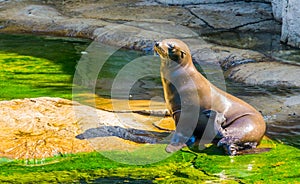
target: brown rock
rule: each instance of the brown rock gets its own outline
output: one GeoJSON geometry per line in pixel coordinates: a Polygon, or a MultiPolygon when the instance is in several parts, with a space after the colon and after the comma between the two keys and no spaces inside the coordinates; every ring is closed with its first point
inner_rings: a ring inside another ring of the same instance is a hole
{"type": "MultiPolygon", "coordinates": [[[[158,121],[163,118],[155,116],[151,117],[133,113],[134,110],[143,113],[151,113],[147,107],[151,102],[144,100],[130,102],[132,109],[125,109],[120,113],[110,112],[93,108],[93,107],[82,105],[77,102],[59,98],[41,97],[40,98],[22,99],[0,102],[0,137],[1,141],[0,150],[0,157],[4,157],[21,159],[44,158],[62,154],[83,152],[111,150],[131,150],[141,145],[129,140],[125,140],[119,137],[113,136],[102,136],[85,139],[81,139],[77,137],[80,134],[84,133],[85,131],[104,126],[115,126],[125,128],[133,128],[141,130],[154,131],[160,131],[152,125],[153,122],[158,121]]],[[[114,111],[109,100],[90,96],[81,102],[91,104],[97,103],[96,107],[102,108],[110,111],[114,111]],[[96,100],[92,103],[93,99],[96,100]]],[[[118,101],[113,104],[119,107],[129,102],[118,101]]],[[[151,104],[155,107],[163,108],[164,103],[151,104]]]]}
{"type": "Polygon", "coordinates": [[[61,154],[93,151],[93,149],[86,140],[80,140],[75,138],[76,135],[81,132],[81,130],[77,123],[76,118],[74,115],[73,105],[80,105],[71,101],[58,98],[38,98],[34,99],[30,99],[6,101],[0,101],[0,135],[1,139],[0,152],[1,157],[17,158],[21,159],[38,158],[43,158],[61,154]]]}

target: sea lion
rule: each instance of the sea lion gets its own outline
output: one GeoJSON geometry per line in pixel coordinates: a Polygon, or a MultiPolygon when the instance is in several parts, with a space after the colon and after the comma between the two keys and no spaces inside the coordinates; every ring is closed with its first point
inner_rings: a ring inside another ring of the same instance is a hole
{"type": "Polygon", "coordinates": [[[166,148],[166,152],[171,152],[176,151],[184,147],[189,140],[193,135],[199,138],[205,133],[204,129],[208,126],[214,127],[208,131],[216,132],[212,134],[219,136],[218,146],[223,146],[228,155],[235,155],[241,150],[255,148],[260,142],[266,130],[266,125],[262,116],[257,110],[247,103],[242,100],[227,93],[221,90],[209,82],[195,67],[193,63],[189,48],[185,43],[177,39],[167,39],[160,42],[156,42],[154,46],[154,51],[161,57],[161,66],[160,70],[165,99],[168,109],[172,115],[176,125],[176,129],[172,137],[171,142],[166,148]],[[214,113],[212,118],[210,113],[214,113]],[[212,120],[207,122],[207,118],[212,120]]]}

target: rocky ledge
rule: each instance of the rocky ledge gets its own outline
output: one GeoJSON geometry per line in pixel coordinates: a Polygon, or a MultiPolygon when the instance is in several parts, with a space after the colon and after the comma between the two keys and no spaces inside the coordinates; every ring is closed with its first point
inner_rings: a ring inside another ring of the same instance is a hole
{"type": "MultiPolygon", "coordinates": [[[[0,101],[0,136],[1,140],[0,153],[0,157],[4,157],[18,159],[41,159],[54,156],[72,153],[111,150],[132,150],[137,148],[143,144],[139,143],[155,143],[165,138],[169,133],[165,133],[154,127],[152,123],[162,118],[153,117],[148,119],[148,123],[145,123],[146,116],[135,114],[133,119],[133,114],[129,112],[120,114],[97,109],[68,100],[59,98],[42,97],[38,98],[22,99],[7,101],[0,101]],[[139,118],[143,120],[144,124],[134,122],[139,118]]],[[[167,120],[169,122],[167,126],[175,124],[167,120]]]]}
{"type": "MultiPolygon", "coordinates": [[[[194,60],[201,62],[214,62],[223,66],[226,65],[225,70],[250,62],[263,62],[252,67],[248,65],[236,68],[230,71],[238,70],[241,72],[229,72],[229,78],[254,85],[265,85],[275,87],[278,85],[285,87],[300,87],[298,80],[300,66],[298,64],[292,65],[287,63],[275,64],[270,64],[269,61],[276,62],[277,60],[260,52],[244,49],[240,49],[229,47],[225,47],[203,41],[203,35],[216,32],[224,33],[224,31],[272,33],[270,37],[266,37],[264,42],[268,42],[272,45],[274,34],[280,35],[281,30],[281,26],[273,17],[271,4],[264,2],[252,2],[240,1],[236,2],[228,1],[213,1],[213,3],[203,2],[191,5],[171,6],[162,5],[159,1],[145,0],[128,0],[120,2],[108,1],[97,2],[92,0],[86,1],[34,1],[22,0],[20,1],[0,1],[0,32],[16,32],[39,33],[66,36],[86,37],[104,43],[121,47],[150,51],[155,40],[173,37],[188,40],[187,42],[191,48],[194,60]],[[279,66],[282,66],[280,73],[280,77],[275,77],[275,72],[279,66]],[[255,80],[239,77],[239,75],[255,77],[255,80]],[[258,67],[264,69],[259,71],[260,75],[253,75],[258,67]],[[282,76],[289,73],[289,77],[282,76]],[[269,80],[270,76],[273,80],[269,80]]],[[[249,37],[246,43],[251,43],[253,38],[249,37]]]]}
{"type": "Polygon", "coordinates": [[[0,101],[0,125],[1,137],[0,156],[3,157],[24,159],[41,158],[62,154],[92,151],[93,149],[87,141],[77,139],[74,137],[82,131],[78,124],[78,120],[75,116],[73,110],[73,105],[77,106],[80,105],[71,101],[55,98],[39,98],[35,99],[30,99],[7,101],[0,101]]]}

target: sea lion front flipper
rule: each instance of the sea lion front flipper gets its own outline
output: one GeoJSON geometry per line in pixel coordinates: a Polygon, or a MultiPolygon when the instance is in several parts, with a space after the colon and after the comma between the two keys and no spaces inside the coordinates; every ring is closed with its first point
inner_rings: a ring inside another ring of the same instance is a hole
{"type": "Polygon", "coordinates": [[[187,146],[185,143],[176,143],[178,144],[170,143],[172,144],[168,144],[165,150],[167,151],[165,152],[172,153],[178,151],[183,148],[187,146]]]}

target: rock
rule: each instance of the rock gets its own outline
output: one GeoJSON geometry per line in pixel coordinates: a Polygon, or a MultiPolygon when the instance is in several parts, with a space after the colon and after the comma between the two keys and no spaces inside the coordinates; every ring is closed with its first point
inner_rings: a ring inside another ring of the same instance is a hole
{"type": "Polygon", "coordinates": [[[81,7],[74,8],[70,13],[75,13],[80,15],[86,18],[93,19],[98,19],[114,21],[113,20],[120,22],[128,21],[145,22],[155,20],[161,20],[174,22],[178,24],[183,24],[193,17],[188,10],[180,7],[174,6],[159,6],[155,5],[149,6],[137,5],[133,3],[130,6],[122,4],[117,4],[112,1],[112,4],[103,6],[101,3],[99,5],[98,3],[81,7]]]}
{"type": "MultiPolygon", "coordinates": [[[[244,32],[248,31],[252,32],[271,33],[269,32],[279,34],[281,31],[281,25],[280,23],[276,21],[271,19],[266,19],[268,20],[258,22],[253,24],[251,22],[250,24],[239,27],[238,30],[244,32]]],[[[266,40],[262,40],[260,41],[264,41],[266,40]]],[[[265,39],[268,40],[270,39],[265,39]]],[[[273,41],[274,43],[274,38],[273,41]]]]}
{"type": "Polygon", "coordinates": [[[228,3],[221,3],[217,6],[214,4],[203,4],[195,6],[196,5],[187,6],[191,11],[191,12],[204,21],[210,26],[215,29],[234,29],[248,25],[253,24],[272,19],[272,9],[271,5],[265,3],[243,2],[230,2],[228,3]]]}
{"type": "Polygon", "coordinates": [[[23,6],[17,5],[13,8],[9,8],[1,12],[0,13],[0,17],[1,17],[7,20],[5,25],[2,31],[7,32],[35,32],[48,33],[65,36],[70,36],[89,37],[94,29],[107,25],[104,21],[91,19],[87,19],[83,20],[79,18],[70,18],[60,13],[54,8],[44,5],[30,5],[26,6],[26,4],[23,6]]]}
{"type": "MultiPolygon", "coordinates": [[[[183,5],[200,4],[212,4],[223,3],[232,2],[232,0],[156,0],[159,2],[164,4],[173,5],[183,5]]],[[[260,2],[270,2],[270,0],[247,0],[247,2],[253,1],[260,2]]]]}
{"type": "Polygon", "coordinates": [[[237,65],[233,63],[239,63],[240,61],[247,60],[253,60],[254,62],[258,62],[268,60],[268,58],[263,54],[259,52],[245,49],[238,49],[231,47],[222,46],[218,46],[213,44],[206,43],[201,45],[191,47],[191,51],[193,59],[199,62],[205,62],[219,64],[224,69],[222,70],[226,70],[231,67],[237,65]]]}
{"type": "Polygon", "coordinates": [[[286,1],[288,0],[272,0],[272,4],[273,12],[274,17],[277,21],[282,22],[282,28],[281,41],[286,43],[294,47],[300,47],[300,38],[299,33],[300,25],[299,20],[300,22],[300,9],[299,11],[300,6],[300,2],[296,0],[286,1]]]}
{"type": "Polygon", "coordinates": [[[156,0],[159,2],[164,4],[175,5],[183,5],[200,4],[209,4],[220,3],[229,2],[232,0],[156,0]]]}
{"type": "Polygon", "coordinates": [[[153,45],[156,41],[168,38],[174,38],[197,37],[198,35],[190,29],[180,25],[176,25],[172,24],[172,22],[157,20],[159,22],[151,22],[153,23],[145,22],[131,22],[124,24],[119,25],[119,24],[110,25],[103,28],[96,29],[93,34],[94,40],[99,41],[106,44],[133,49],[140,50],[152,50],[153,45]]]}
{"type": "Polygon", "coordinates": [[[272,8],[274,17],[277,21],[281,22],[282,20],[282,15],[283,5],[282,0],[271,0],[272,4],[272,8]]]}
{"type": "Polygon", "coordinates": [[[0,153],[1,157],[17,158],[21,159],[38,158],[44,158],[61,154],[93,151],[93,149],[86,140],[79,140],[74,137],[81,132],[81,130],[77,123],[72,106],[77,104],[70,101],[57,98],[38,98],[36,99],[30,99],[6,101],[0,101],[0,125],[1,137],[2,143],[0,147],[0,153]]]}
{"type": "Polygon", "coordinates": [[[35,19],[35,18],[47,20],[46,19],[52,20],[54,21],[58,19],[62,19],[63,18],[62,14],[61,14],[54,8],[48,6],[36,5],[29,5],[19,11],[16,15],[18,17],[23,17],[21,18],[27,17],[27,16],[32,18],[35,19]]]}
{"type": "MultiPolygon", "coordinates": [[[[284,123],[289,121],[289,116],[294,115],[300,115],[300,95],[299,91],[291,89],[284,88],[278,89],[275,94],[269,87],[269,90],[263,90],[256,88],[244,86],[244,92],[239,91],[237,96],[254,106],[257,110],[263,114],[267,123],[280,122],[284,123]],[[251,94],[253,95],[248,95],[247,93],[251,94]],[[288,93],[290,95],[284,95],[288,93]]],[[[229,91],[234,91],[235,89],[229,89],[229,91]]],[[[234,88],[234,86],[229,87],[234,88]]]]}
{"type": "Polygon", "coordinates": [[[279,61],[281,61],[287,63],[299,64],[300,58],[300,50],[298,49],[294,49],[292,50],[279,50],[278,52],[274,52],[272,53],[272,57],[279,61]]]}
{"type": "Polygon", "coordinates": [[[252,85],[258,85],[272,87],[290,88],[295,87],[300,88],[300,82],[299,78],[300,74],[300,65],[295,65],[283,63],[275,62],[260,62],[258,63],[249,63],[237,66],[230,69],[224,74],[230,79],[252,85]]]}
{"type": "Polygon", "coordinates": [[[149,132],[156,129],[152,125],[153,119],[148,119],[148,125],[137,123],[137,119],[141,119],[145,122],[146,117],[138,114],[134,117],[132,113],[124,113],[118,114],[111,112],[100,110],[68,100],[59,98],[42,97],[20,100],[0,101],[0,135],[2,142],[0,146],[0,157],[4,157],[22,159],[39,159],[62,154],[84,152],[88,152],[96,150],[100,150],[133,149],[140,145],[131,141],[142,142],[148,142],[152,143],[158,140],[156,137],[151,136],[153,134],[163,138],[166,134],[153,133],[150,136],[149,132]],[[99,135],[92,136],[88,133],[93,131],[93,130],[98,130],[99,135]],[[127,127],[131,128],[127,132],[127,127]],[[142,136],[141,132],[145,133],[142,136]],[[86,137],[83,135],[89,135],[86,137]]]}
{"type": "Polygon", "coordinates": [[[288,0],[290,1],[285,0],[281,3],[283,3],[282,22],[282,30],[281,41],[286,43],[294,47],[300,47],[300,1],[296,0],[288,0]]]}

